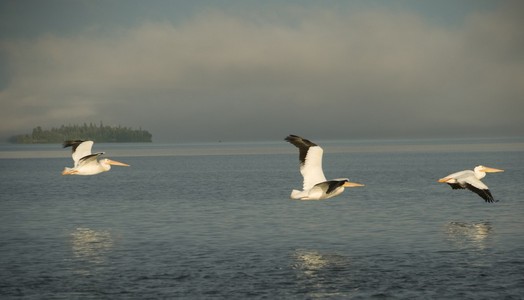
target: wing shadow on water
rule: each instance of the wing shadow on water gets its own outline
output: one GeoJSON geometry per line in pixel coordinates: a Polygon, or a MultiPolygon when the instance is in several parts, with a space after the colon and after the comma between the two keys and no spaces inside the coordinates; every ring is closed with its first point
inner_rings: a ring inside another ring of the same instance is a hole
{"type": "Polygon", "coordinates": [[[491,234],[493,233],[493,228],[491,222],[449,222],[445,227],[445,232],[447,236],[447,240],[451,242],[453,246],[461,250],[469,248],[473,248],[478,250],[482,250],[486,248],[491,234]]]}

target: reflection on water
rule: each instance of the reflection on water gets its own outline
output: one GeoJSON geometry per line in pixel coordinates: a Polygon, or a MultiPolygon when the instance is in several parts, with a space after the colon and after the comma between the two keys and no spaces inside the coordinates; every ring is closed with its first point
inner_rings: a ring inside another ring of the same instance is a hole
{"type": "Polygon", "coordinates": [[[107,254],[114,246],[114,242],[111,234],[107,231],[97,231],[87,228],[76,228],[71,234],[72,242],[72,249],[73,253],[76,258],[88,261],[94,263],[100,263],[104,262],[107,254]]]}
{"type": "Polygon", "coordinates": [[[298,270],[297,279],[299,282],[299,286],[303,286],[303,292],[311,298],[340,297],[344,294],[340,292],[335,292],[333,286],[338,286],[340,277],[348,281],[347,274],[350,265],[349,258],[335,254],[324,254],[315,250],[296,250],[293,254],[293,269],[298,270]]]}
{"type": "Polygon", "coordinates": [[[492,226],[490,222],[469,223],[465,222],[451,222],[447,224],[445,229],[449,240],[456,246],[461,249],[473,246],[478,249],[481,250],[486,248],[486,243],[489,237],[492,232],[492,226]]]}
{"type": "Polygon", "coordinates": [[[312,250],[313,251],[305,250],[296,250],[294,253],[294,262],[295,260],[294,268],[303,271],[307,275],[312,276],[318,271],[330,265],[330,261],[328,256],[322,255],[320,252],[312,250]]]}

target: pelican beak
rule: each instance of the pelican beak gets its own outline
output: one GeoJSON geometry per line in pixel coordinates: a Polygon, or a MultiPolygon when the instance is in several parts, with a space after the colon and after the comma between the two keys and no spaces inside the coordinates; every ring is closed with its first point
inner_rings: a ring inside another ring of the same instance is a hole
{"type": "Polygon", "coordinates": [[[450,179],[446,177],[444,178],[442,178],[438,180],[438,182],[443,183],[445,183],[450,179]]]}
{"type": "Polygon", "coordinates": [[[495,173],[496,172],[504,172],[504,170],[500,169],[492,168],[488,167],[484,167],[480,170],[483,172],[488,172],[492,173],[491,172],[495,173]]]}
{"type": "Polygon", "coordinates": [[[130,165],[120,162],[108,159],[107,158],[107,163],[111,165],[124,166],[130,166],[130,165]]]}
{"type": "Polygon", "coordinates": [[[346,182],[345,182],[343,186],[346,187],[357,187],[364,186],[366,185],[358,183],[352,182],[348,182],[350,181],[346,182]]]}

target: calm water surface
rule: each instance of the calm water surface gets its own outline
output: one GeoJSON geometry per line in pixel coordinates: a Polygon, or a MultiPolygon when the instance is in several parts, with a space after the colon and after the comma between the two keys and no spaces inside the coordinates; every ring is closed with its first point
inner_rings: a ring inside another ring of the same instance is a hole
{"type": "Polygon", "coordinates": [[[95,151],[106,151],[109,157],[131,164],[129,168],[116,167],[109,172],[95,176],[60,176],[61,169],[72,164],[69,152],[56,145],[24,146],[4,146],[0,150],[0,298],[5,299],[157,299],[161,298],[296,299],[440,298],[445,299],[521,299],[524,295],[524,149],[522,140],[478,141],[400,141],[324,142],[324,167],[327,178],[348,177],[367,186],[348,190],[340,196],[326,201],[295,201],[288,198],[292,188],[301,188],[297,150],[286,142],[241,144],[230,143],[179,145],[155,144],[95,144],[95,151]],[[444,175],[481,164],[507,170],[503,173],[488,175],[484,180],[500,203],[488,204],[470,191],[455,191],[436,181],[444,175]]]}

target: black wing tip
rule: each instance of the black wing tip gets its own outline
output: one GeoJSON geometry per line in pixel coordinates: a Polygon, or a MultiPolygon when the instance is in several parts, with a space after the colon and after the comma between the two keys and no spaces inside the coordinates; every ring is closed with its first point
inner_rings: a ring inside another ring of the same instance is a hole
{"type": "Polygon", "coordinates": [[[290,134],[283,140],[290,142],[294,141],[298,139],[302,139],[301,137],[296,135],[290,134]]]}
{"type": "Polygon", "coordinates": [[[328,182],[327,180],[328,186],[328,188],[326,192],[327,194],[331,194],[333,192],[338,188],[341,186],[342,186],[349,180],[329,180],[328,182]]]}
{"type": "Polygon", "coordinates": [[[63,149],[64,148],[77,145],[81,144],[81,143],[86,141],[84,140],[67,140],[65,141],[64,141],[62,145],[63,145],[63,149]]]}
{"type": "Polygon", "coordinates": [[[481,190],[484,192],[483,195],[480,196],[485,199],[485,201],[489,203],[493,203],[495,202],[494,198],[491,193],[489,189],[485,190],[481,190]]]}
{"type": "Polygon", "coordinates": [[[488,203],[495,203],[499,202],[499,200],[495,200],[490,191],[488,190],[483,190],[486,192],[486,196],[484,197],[480,196],[483,198],[484,198],[485,202],[488,203]]]}
{"type": "Polygon", "coordinates": [[[458,183],[447,183],[451,188],[455,190],[456,189],[464,189],[466,188],[462,186],[458,183]]]}
{"type": "Polygon", "coordinates": [[[299,149],[299,160],[303,166],[305,163],[306,157],[310,147],[319,146],[314,143],[308,140],[296,135],[291,135],[286,136],[285,141],[286,141],[290,143],[299,149]]]}
{"type": "Polygon", "coordinates": [[[485,202],[490,203],[496,202],[494,199],[494,198],[489,189],[481,189],[474,186],[470,184],[467,184],[467,188],[471,191],[475,193],[485,200],[485,202]]]}
{"type": "Polygon", "coordinates": [[[105,152],[97,152],[99,153],[94,153],[83,157],[79,159],[81,160],[79,161],[85,161],[91,158],[100,156],[101,155],[105,154],[105,152]]]}
{"type": "Polygon", "coordinates": [[[305,146],[309,147],[313,146],[317,146],[318,145],[314,143],[307,139],[301,137],[297,135],[291,134],[284,139],[284,140],[298,147],[301,146],[305,146]]]}

